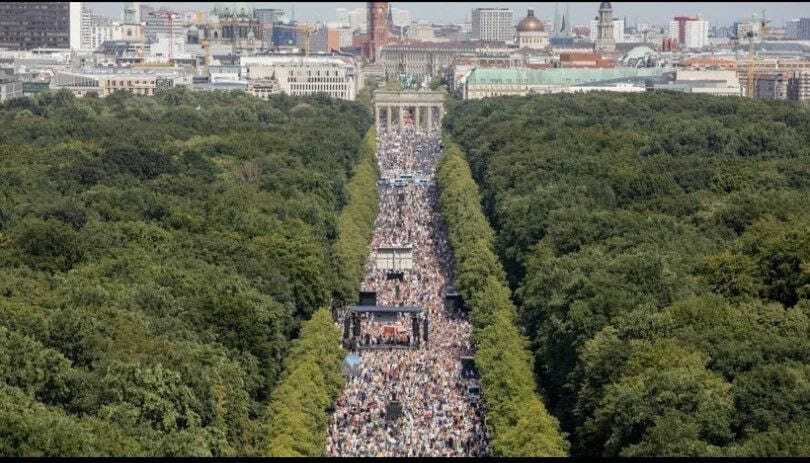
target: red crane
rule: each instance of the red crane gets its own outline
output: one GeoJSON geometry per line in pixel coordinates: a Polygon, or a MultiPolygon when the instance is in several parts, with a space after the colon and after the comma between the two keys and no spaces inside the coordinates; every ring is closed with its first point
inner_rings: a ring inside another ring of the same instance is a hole
{"type": "Polygon", "coordinates": [[[166,18],[168,22],[170,35],[169,39],[170,39],[169,45],[168,58],[169,62],[171,62],[173,57],[174,35],[173,25],[173,21],[177,16],[177,14],[173,12],[165,10],[160,10],[158,11],[150,12],[149,15],[152,16],[166,18]]]}

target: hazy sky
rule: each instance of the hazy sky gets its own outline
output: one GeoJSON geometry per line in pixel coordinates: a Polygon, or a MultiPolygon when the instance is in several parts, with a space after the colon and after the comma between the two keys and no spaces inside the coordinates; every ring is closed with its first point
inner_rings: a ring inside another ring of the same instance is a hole
{"type": "MultiPolygon", "coordinates": [[[[764,8],[768,18],[773,20],[773,25],[781,26],[785,20],[803,16],[810,17],[810,3],[798,2],[781,2],[777,3],[753,2],[613,2],[614,16],[621,17],[627,16],[631,21],[661,23],[667,21],[676,14],[703,14],[705,18],[714,24],[727,25],[741,18],[749,18],[754,11],[758,13],[764,8]]],[[[433,20],[439,22],[462,22],[471,9],[479,7],[510,7],[518,17],[524,15],[527,8],[534,8],[536,16],[551,20],[553,16],[554,2],[444,2],[440,3],[422,2],[391,2],[392,6],[410,11],[415,19],[433,20]]],[[[296,19],[303,20],[334,21],[337,7],[352,9],[365,6],[366,2],[319,2],[307,3],[285,2],[254,2],[255,7],[281,8],[291,12],[294,4],[296,19]]],[[[599,2],[570,2],[570,8],[573,24],[585,23],[596,15],[599,2]]],[[[93,9],[105,15],[119,17],[123,3],[113,2],[101,2],[99,3],[88,3],[93,9]]],[[[174,2],[175,8],[182,9],[210,9],[217,3],[211,2],[174,2]]],[[[170,4],[158,2],[141,2],[153,5],[170,4]]]]}

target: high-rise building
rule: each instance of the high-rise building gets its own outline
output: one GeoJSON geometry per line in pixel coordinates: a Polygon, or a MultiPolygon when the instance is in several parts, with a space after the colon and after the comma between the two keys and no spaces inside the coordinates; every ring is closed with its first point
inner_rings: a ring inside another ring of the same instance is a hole
{"type": "Polygon", "coordinates": [[[71,49],[78,50],[87,51],[95,49],[93,38],[94,30],[98,23],[97,18],[87,6],[85,2],[71,2],[70,5],[70,43],[71,49]]]}
{"type": "Polygon", "coordinates": [[[368,38],[365,56],[368,61],[373,63],[376,62],[379,56],[379,51],[386,43],[389,39],[389,25],[388,20],[390,7],[389,2],[368,2],[368,17],[367,30],[368,38]]]}
{"type": "Polygon", "coordinates": [[[262,39],[264,48],[271,48],[273,44],[272,40],[273,34],[273,28],[275,24],[286,22],[286,13],[284,10],[271,8],[255,8],[253,11],[254,18],[259,22],[259,26],[262,30],[262,39]]]}
{"type": "MultiPolygon", "coordinates": [[[[70,2],[0,2],[0,48],[6,48],[18,50],[26,50],[36,48],[58,48],[65,49],[70,48],[70,2]]],[[[80,8],[75,11],[80,13],[80,8]]]]}
{"type": "Polygon", "coordinates": [[[477,8],[472,11],[471,30],[472,39],[484,41],[511,41],[515,35],[515,28],[513,25],[513,14],[512,10],[505,8],[477,8]]]}
{"type": "Polygon", "coordinates": [[[797,40],[810,40],[810,17],[804,17],[799,19],[797,26],[797,40]]]}
{"type": "Polygon", "coordinates": [[[69,47],[74,50],[78,50],[82,48],[81,40],[82,18],[84,11],[83,2],[69,2],[69,47]]]}
{"type": "Polygon", "coordinates": [[[606,52],[611,53],[615,51],[614,25],[612,15],[612,8],[610,2],[602,2],[599,7],[599,11],[597,27],[597,35],[595,43],[595,49],[600,52],[606,52]]]}
{"type": "Polygon", "coordinates": [[[173,24],[170,23],[167,13],[174,13],[176,16],[176,12],[170,11],[162,7],[160,10],[150,12],[148,16],[144,19],[145,25],[145,35],[148,42],[152,43],[157,41],[159,36],[167,36],[173,31],[175,38],[185,36],[186,32],[182,26],[182,21],[173,20],[173,24]]]}
{"type": "Polygon", "coordinates": [[[686,22],[697,20],[697,17],[687,16],[677,16],[670,22],[669,29],[669,37],[675,41],[680,44],[684,44],[686,41],[686,22]]]}
{"type": "Polygon", "coordinates": [[[799,27],[800,19],[795,19],[787,20],[785,24],[785,38],[794,40],[798,39],[799,31],[799,27]]]}
{"type": "Polygon", "coordinates": [[[698,16],[677,16],[670,22],[669,37],[678,43],[678,46],[682,49],[699,49],[708,45],[709,29],[709,23],[698,16]]]}
{"type": "Polygon", "coordinates": [[[709,23],[699,18],[698,20],[688,21],[685,26],[685,40],[682,46],[687,49],[699,49],[708,45],[708,39],[709,23]]]}

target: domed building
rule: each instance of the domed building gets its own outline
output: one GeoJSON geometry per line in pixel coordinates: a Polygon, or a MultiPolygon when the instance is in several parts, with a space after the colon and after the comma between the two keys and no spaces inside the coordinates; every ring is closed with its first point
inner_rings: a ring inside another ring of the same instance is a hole
{"type": "Polygon", "coordinates": [[[529,9],[526,17],[519,22],[516,29],[517,46],[521,49],[525,48],[532,49],[545,49],[549,43],[548,34],[545,30],[543,23],[534,16],[534,9],[529,9]]]}

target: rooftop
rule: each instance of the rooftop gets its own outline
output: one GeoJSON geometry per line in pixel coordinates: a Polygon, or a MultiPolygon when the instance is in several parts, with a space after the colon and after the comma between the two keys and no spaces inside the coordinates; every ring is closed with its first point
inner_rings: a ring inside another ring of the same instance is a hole
{"type": "Polygon", "coordinates": [[[662,68],[631,68],[618,67],[614,68],[565,68],[543,69],[522,69],[518,68],[504,69],[493,68],[483,69],[475,69],[471,74],[468,80],[468,84],[473,85],[513,84],[534,85],[579,85],[592,82],[609,81],[626,78],[651,77],[657,77],[667,71],[662,68]]]}

